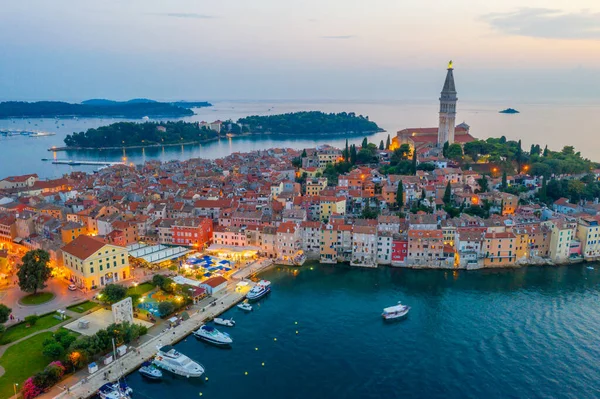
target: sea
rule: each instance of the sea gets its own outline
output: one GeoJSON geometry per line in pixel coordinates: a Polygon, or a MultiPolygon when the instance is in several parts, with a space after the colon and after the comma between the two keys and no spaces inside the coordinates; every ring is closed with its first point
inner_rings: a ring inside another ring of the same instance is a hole
{"type": "Polygon", "coordinates": [[[600,306],[600,264],[584,265],[469,271],[416,270],[394,268],[358,269],[347,266],[311,264],[299,268],[277,267],[260,276],[272,282],[272,292],[255,305],[253,312],[247,314],[235,307],[223,315],[236,321],[235,328],[218,327],[231,335],[233,342],[231,349],[214,347],[190,336],[176,345],[178,350],[204,365],[206,372],[202,378],[188,379],[165,373],[163,381],[148,381],[135,372],[126,377],[137,398],[160,399],[169,397],[219,399],[237,398],[254,399],[295,399],[316,398],[375,399],[402,398],[453,399],[566,398],[600,398],[600,306]],[[410,313],[402,321],[384,322],[380,315],[384,307],[395,305],[399,301],[411,307],[410,313]]]}
{"type": "MultiPolygon", "coordinates": [[[[19,119],[0,119],[0,129],[37,130],[56,134],[52,136],[34,138],[23,136],[0,137],[0,177],[23,174],[36,173],[42,178],[56,178],[76,170],[91,172],[97,170],[99,166],[77,166],[55,165],[45,159],[121,162],[124,158],[129,163],[139,164],[149,160],[171,161],[200,157],[212,159],[224,157],[234,152],[243,152],[276,147],[307,148],[326,143],[343,148],[347,137],[349,142],[359,144],[364,137],[326,136],[303,136],[301,131],[298,135],[284,137],[260,135],[218,140],[202,144],[134,149],[94,151],[48,151],[52,146],[61,147],[67,134],[78,132],[124,120],[107,118],[19,119]]],[[[600,141],[597,137],[596,127],[600,125],[599,103],[574,102],[562,103],[549,101],[531,102],[511,102],[458,100],[457,123],[465,122],[471,126],[471,134],[477,138],[499,137],[503,135],[509,139],[522,140],[524,150],[528,150],[531,144],[548,145],[550,149],[559,150],[566,145],[572,145],[586,157],[597,160],[600,149],[600,141]],[[508,107],[517,108],[521,113],[509,115],[497,112],[508,107]]],[[[382,140],[386,141],[388,134],[393,137],[399,129],[438,126],[438,101],[372,101],[368,102],[331,100],[327,101],[218,101],[211,107],[193,109],[197,113],[190,117],[169,120],[202,121],[233,120],[250,115],[265,115],[307,110],[316,110],[326,112],[354,112],[368,117],[386,131],[369,136],[369,140],[377,144],[382,140]]]]}

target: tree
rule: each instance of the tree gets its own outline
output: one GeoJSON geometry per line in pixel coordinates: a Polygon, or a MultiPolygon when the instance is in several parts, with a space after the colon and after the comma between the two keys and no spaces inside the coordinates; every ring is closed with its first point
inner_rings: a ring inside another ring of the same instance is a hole
{"type": "Polygon", "coordinates": [[[518,174],[519,172],[520,174],[522,165],[523,157],[522,144],[520,139],[518,142],[515,158],[518,166],[518,174]]]}
{"type": "Polygon", "coordinates": [[[382,140],[381,139],[379,146],[379,150],[383,150],[385,149],[384,145],[384,141],[382,140]]]}
{"type": "Polygon", "coordinates": [[[398,208],[402,208],[404,205],[404,200],[403,185],[402,181],[399,181],[398,184],[396,195],[396,203],[398,208]]]}
{"type": "Polygon", "coordinates": [[[548,146],[546,145],[543,152],[543,157],[547,157],[549,154],[548,146]]]}
{"type": "Polygon", "coordinates": [[[356,147],[353,143],[350,148],[350,161],[351,165],[356,165],[357,155],[356,147]]]}
{"type": "Polygon", "coordinates": [[[487,175],[482,175],[482,177],[476,180],[480,188],[480,192],[487,192],[489,189],[488,180],[486,176],[487,175]]]}
{"type": "Polygon", "coordinates": [[[38,290],[40,290],[46,287],[46,282],[51,276],[52,270],[48,264],[50,260],[50,256],[48,252],[40,249],[28,251],[22,259],[22,264],[17,274],[19,282],[19,286],[22,291],[36,294],[38,290]]]}
{"type": "Polygon", "coordinates": [[[175,311],[176,307],[174,303],[170,301],[163,301],[158,304],[158,309],[160,316],[164,318],[165,317],[169,315],[175,311]]]}
{"type": "Polygon", "coordinates": [[[125,298],[127,294],[127,288],[121,285],[117,284],[107,284],[102,292],[101,291],[102,298],[105,302],[110,303],[115,303],[125,298]]]}
{"type": "Polygon", "coordinates": [[[501,185],[501,190],[504,191],[508,188],[507,179],[507,175],[506,171],[503,171],[501,185]]]}
{"type": "Polygon", "coordinates": [[[541,188],[539,192],[538,196],[541,201],[546,201],[547,197],[546,191],[547,189],[547,178],[545,177],[542,178],[542,183],[541,188]]]}
{"type": "Polygon", "coordinates": [[[386,145],[385,149],[388,150],[390,149],[391,143],[390,136],[388,133],[387,138],[386,145]]]}
{"type": "Polygon", "coordinates": [[[443,146],[442,153],[445,158],[447,158],[447,152],[449,147],[449,143],[450,142],[446,141],[443,146]]]}
{"type": "Polygon", "coordinates": [[[443,201],[445,205],[449,205],[451,201],[451,197],[452,193],[451,188],[451,184],[449,181],[446,186],[445,191],[443,197],[443,201]]]}
{"type": "Polygon", "coordinates": [[[350,156],[349,148],[348,139],[346,139],[344,152],[343,155],[344,160],[347,162],[349,161],[349,154],[350,156]]]}
{"type": "Polygon", "coordinates": [[[158,274],[157,274],[153,276],[152,280],[152,284],[157,287],[162,287],[165,282],[168,278],[162,275],[158,274]]]}
{"type": "Polygon", "coordinates": [[[5,323],[8,319],[12,311],[12,309],[3,304],[0,304],[0,324],[1,324],[5,323]]]}
{"type": "Polygon", "coordinates": [[[301,155],[301,158],[306,158],[307,156],[306,149],[303,149],[303,151],[301,155]]]}
{"type": "Polygon", "coordinates": [[[42,352],[43,355],[48,358],[52,360],[58,360],[64,355],[65,351],[63,346],[57,342],[55,342],[44,346],[42,352]]]}
{"type": "Polygon", "coordinates": [[[368,144],[368,141],[367,137],[364,137],[363,142],[362,140],[361,148],[367,148],[368,144]]]}
{"type": "Polygon", "coordinates": [[[463,151],[461,145],[456,143],[449,145],[446,151],[446,157],[453,160],[457,160],[461,159],[463,155],[463,151]]]}
{"type": "Polygon", "coordinates": [[[417,155],[416,148],[413,152],[412,163],[412,174],[415,175],[416,175],[417,167],[417,155]]]}

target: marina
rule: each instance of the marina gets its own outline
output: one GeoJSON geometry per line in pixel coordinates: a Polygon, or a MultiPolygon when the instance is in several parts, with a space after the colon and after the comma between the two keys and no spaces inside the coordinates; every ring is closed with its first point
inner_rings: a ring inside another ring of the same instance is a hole
{"type": "Polygon", "coordinates": [[[50,161],[52,164],[61,165],[77,166],[84,165],[105,166],[124,165],[126,164],[124,162],[104,161],[97,161],[79,160],[53,159],[43,158],[42,161],[50,161]]]}

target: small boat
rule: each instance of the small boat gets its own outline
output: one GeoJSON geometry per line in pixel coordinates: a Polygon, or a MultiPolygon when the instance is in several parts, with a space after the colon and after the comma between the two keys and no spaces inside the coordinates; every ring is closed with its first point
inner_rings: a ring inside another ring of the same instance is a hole
{"type": "Polygon", "coordinates": [[[231,337],[226,333],[219,331],[213,327],[207,325],[203,325],[197,330],[192,333],[197,338],[201,339],[209,343],[220,346],[226,346],[231,345],[232,341],[231,337]]]}
{"type": "Polygon", "coordinates": [[[402,305],[399,301],[398,304],[394,306],[386,308],[383,309],[382,318],[383,316],[384,320],[389,320],[401,318],[407,315],[410,309],[410,307],[405,305],[402,305]]]}
{"type": "Polygon", "coordinates": [[[251,311],[253,310],[252,306],[248,303],[246,302],[245,302],[238,304],[237,307],[242,310],[247,311],[251,311]]]}
{"type": "Polygon", "coordinates": [[[250,290],[246,296],[247,300],[257,300],[266,295],[271,291],[271,282],[266,280],[261,280],[250,290]]]}
{"type": "Polygon", "coordinates": [[[102,399],[131,399],[131,394],[133,391],[126,383],[126,382],[121,380],[117,382],[111,383],[107,383],[100,387],[98,391],[98,396],[102,399]]]}
{"type": "Polygon", "coordinates": [[[167,345],[158,349],[158,352],[153,361],[155,365],[176,374],[187,377],[201,377],[205,370],[204,367],[176,350],[173,346],[167,345]]]}
{"type": "Polygon", "coordinates": [[[235,322],[232,318],[230,319],[215,318],[213,321],[215,324],[224,326],[233,327],[235,326],[235,322]]]}
{"type": "Polygon", "coordinates": [[[159,380],[162,379],[163,374],[162,374],[161,370],[157,368],[154,364],[148,361],[147,361],[142,364],[142,367],[138,370],[141,375],[149,379],[155,380],[159,380]]]}
{"type": "Polygon", "coordinates": [[[594,267],[590,266],[588,266],[587,269],[590,270],[594,270],[594,267]]]}

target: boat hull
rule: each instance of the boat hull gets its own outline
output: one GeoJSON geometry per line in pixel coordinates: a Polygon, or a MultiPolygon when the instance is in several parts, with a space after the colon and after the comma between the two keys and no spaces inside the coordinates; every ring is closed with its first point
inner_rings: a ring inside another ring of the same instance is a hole
{"type": "Polygon", "coordinates": [[[256,301],[262,298],[270,293],[271,291],[270,287],[265,290],[259,293],[254,295],[249,293],[246,295],[246,299],[248,299],[248,301],[256,301]]]}
{"type": "Polygon", "coordinates": [[[400,320],[406,318],[409,312],[410,308],[406,310],[407,311],[391,314],[382,314],[382,317],[384,321],[393,321],[400,320]]]}
{"type": "Polygon", "coordinates": [[[204,373],[204,371],[200,372],[189,373],[182,371],[177,370],[173,367],[167,364],[155,361],[155,365],[160,368],[164,370],[168,371],[174,374],[188,378],[194,378],[201,377],[204,373]]]}
{"type": "Polygon", "coordinates": [[[153,374],[143,371],[140,370],[139,373],[145,378],[152,380],[161,380],[162,378],[162,373],[161,375],[157,375],[153,374]]]}
{"type": "Polygon", "coordinates": [[[232,343],[233,342],[228,342],[218,341],[194,332],[193,335],[198,339],[213,345],[215,346],[224,347],[230,347],[232,343]]]}

